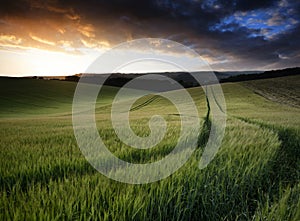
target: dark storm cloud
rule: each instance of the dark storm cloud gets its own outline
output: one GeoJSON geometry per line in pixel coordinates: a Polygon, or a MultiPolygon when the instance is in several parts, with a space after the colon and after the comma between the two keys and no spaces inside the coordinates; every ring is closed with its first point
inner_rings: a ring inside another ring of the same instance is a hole
{"type": "Polygon", "coordinates": [[[252,1],[246,0],[241,0],[237,1],[233,1],[236,2],[236,10],[246,11],[251,10],[262,8],[266,8],[271,6],[275,4],[276,2],[276,0],[250,0],[252,1]]]}
{"type": "Polygon", "coordinates": [[[16,16],[23,16],[26,12],[30,6],[30,3],[25,1],[15,1],[5,0],[1,0],[0,3],[0,12],[1,16],[11,15],[16,16]]]}
{"type": "MultiPolygon", "coordinates": [[[[73,45],[79,47],[81,43],[87,46],[98,45],[100,41],[106,40],[112,45],[131,39],[143,37],[160,37],[178,41],[196,50],[210,61],[213,67],[228,69],[236,65],[237,68],[249,68],[253,69],[292,65],[293,66],[299,65],[300,44],[299,46],[299,24],[300,4],[291,0],[235,0],[231,1],[223,0],[179,0],[175,1],[167,0],[53,0],[46,1],[30,0],[12,1],[2,0],[0,4],[0,28],[11,17],[21,19],[25,18],[29,20],[39,18],[41,26],[48,26],[43,21],[55,20],[56,23],[51,26],[55,27],[54,33],[61,29],[61,34],[47,34],[42,36],[50,38],[40,43],[46,43],[57,42],[60,38],[68,40],[67,36],[72,37],[79,35],[79,40],[73,40],[73,45]]],[[[1,28],[2,32],[9,29],[1,28]]]]}

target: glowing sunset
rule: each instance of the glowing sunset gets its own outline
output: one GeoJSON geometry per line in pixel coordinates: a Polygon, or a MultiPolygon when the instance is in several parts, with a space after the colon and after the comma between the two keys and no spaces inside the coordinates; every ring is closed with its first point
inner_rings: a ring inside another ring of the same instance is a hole
{"type": "Polygon", "coordinates": [[[143,37],[163,38],[177,41],[195,50],[216,70],[230,71],[235,70],[266,70],[290,67],[299,65],[299,4],[294,1],[283,0],[277,1],[232,1],[198,1],[194,0],[174,1],[140,1],[136,0],[126,1],[115,0],[111,1],[78,1],[60,1],[56,0],[46,1],[33,0],[11,1],[1,1],[0,32],[0,60],[4,62],[0,69],[1,75],[35,75],[49,74],[53,75],[72,74],[84,71],[88,65],[102,52],[122,42],[143,37]]]}

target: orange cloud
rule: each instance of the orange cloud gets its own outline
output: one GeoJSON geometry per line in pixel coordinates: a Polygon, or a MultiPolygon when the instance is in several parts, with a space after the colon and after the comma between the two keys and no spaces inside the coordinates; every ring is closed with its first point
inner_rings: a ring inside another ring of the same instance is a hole
{"type": "Polygon", "coordinates": [[[99,44],[105,47],[109,47],[107,48],[111,47],[110,43],[106,41],[99,41],[99,44]]]}
{"type": "Polygon", "coordinates": [[[22,39],[20,38],[15,37],[17,36],[11,35],[1,35],[0,38],[0,42],[1,46],[3,44],[9,44],[18,45],[22,43],[22,39]]]}
{"type": "Polygon", "coordinates": [[[59,7],[56,5],[56,1],[48,1],[32,0],[28,0],[29,4],[30,4],[31,8],[41,9],[45,9],[51,12],[59,13],[63,14],[68,12],[70,10],[65,8],[59,7]]]}
{"type": "Polygon", "coordinates": [[[19,38],[18,38],[14,35],[0,35],[0,49],[3,49],[11,51],[12,50],[16,50],[16,51],[20,50],[24,50],[33,49],[33,48],[29,46],[23,45],[23,39],[19,38]]]}
{"type": "Polygon", "coordinates": [[[40,38],[31,34],[30,35],[30,36],[32,39],[41,43],[53,46],[57,45],[54,43],[56,42],[49,41],[45,39],[40,38]]]}
{"type": "Polygon", "coordinates": [[[105,41],[99,41],[91,39],[87,40],[83,39],[81,39],[82,44],[86,47],[89,48],[109,48],[110,46],[109,42],[105,41]]]}
{"type": "Polygon", "coordinates": [[[97,44],[90,42],[92,41],[86,41],[88,40],[81,39],[81,41],[85,47],[92,48],[96,47],[97,45],[97,44]]]}
{"type": "Polygon", "coordinates": [[[48,4],[47,8],[48,10],[54,12],[58,13],[62,13],[63,14],[68,12],[70,10],[66,9],[53,6],[49,6],[48,4]]]}
{"type": "Polygon", "coordinates": [[[79,25],[77,31],[78,29],[78,32],[85,36],[89,38],[94,38],[95,36],[95,30],[93,26],[94,25],[88,24],[86,25],[79,25]]]}
{"type": "Polygon", "coordinates": [[[73,44],[74,43],[70,41],[66,41],[62,40],[58,42],[60,43],[59,44],[66,48],[71,48],[73,44]]]}
{"type": "Polygon", "coordinates": [[[66,17],[71,20],[80,20],[80,16],[76,14],[66,14],[66,17]]]}

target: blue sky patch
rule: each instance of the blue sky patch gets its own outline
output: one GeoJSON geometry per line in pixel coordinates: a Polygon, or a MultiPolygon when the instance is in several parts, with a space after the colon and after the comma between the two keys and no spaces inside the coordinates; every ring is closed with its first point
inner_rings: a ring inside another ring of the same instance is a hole
{"type": "Polygon", "coordinates": [[[261,9],[244,12],[239,11],[229,16],[224,18],[218,23],[210,27],[210,31],[230,32],[234,32],[238,30],[243,29],[247,30],[249,39],[250,38],[262,37],[266,40],[271,40],[277,37],[278,35],[286,33],[295,28],[299,23],[299,18],[294,9],[292,4],[285,0],[282,0],[272,7],[265,9],[261,9]]]}

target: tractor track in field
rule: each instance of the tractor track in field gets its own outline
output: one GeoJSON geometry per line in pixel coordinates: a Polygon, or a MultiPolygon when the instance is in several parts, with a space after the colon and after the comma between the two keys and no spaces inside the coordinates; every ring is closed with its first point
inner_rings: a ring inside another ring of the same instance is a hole
{"type": "Polygon", "coordinates": [[[21,191],[27,192],[29,187],[33,185],[38,183],[43,184],[47,184],[51,181],[63,180],[64,179],[76,176],[91,175],[97,172],[86,160],[82,162],[72,163],[66,163],[51,165],[51,169],[47,166],[41,166],[33,170],[28,170],[22,171],[14,175],[8,175],[0,177],[0,189],[7,191],[8,196],[11,189],[15,187],[16,185],[20,185],[21,191]]]}
{"type": "MultiPolygon", "coordinates": [[[[260,184],[254,188],[259,191],[255,191],[249,195],[254,200],[258,198],[260,193],[263,192],[267,193],[273,192],[268,196],[271,201],[276,201],[280,194],[280,188],[293,187],[298,185],[300,180],[300,130],[295,129],[291,128],[286,128],[282,126],[278,126],[266,123],[255,119],[251,119],[244,117],[229,115],[232,118],[247,124],[256,126],[262,129],[267,130],[276,134],[280,143],[280,144],[273,157],[269,161],[266,167],[270,169],[265,171],[263,176],[268,178],[264,183],[272,183],[272,185],[266,185],[260,184]]],[[[212,91],[214,100],[219,108],[223,112],[218,103],[213,90],[212,91]]],[[[258,206],[254,203],[251,207],[255,208],[258,206]]]]}
{"type": "Polygon", "coordinates": [[[144,102],[130,109],[130,111],[135,111],[140,109],[152,103],[160,97],[159,95],[153,95],[153,96],[144,102]]]}
{"type": "MultiPolygon", "coordinates": [[[[257,120],[239,116],[229,115],[232,118],[250,125],[254,125],[277,134],[280,145],[273,159],[270,163],[271,171],[269,172],[271,179],[276,180],[278,184],[277,188],[279,188],[279,181],[284,180],[285,184],[293,186],[299,182],[300,178],[300,130],[295,129],[291,128],[287,128],[270,124],[257,120]]],[[[220,110],[224,113],[219,104],[212,89],[213,98],[220,110]]]]}

